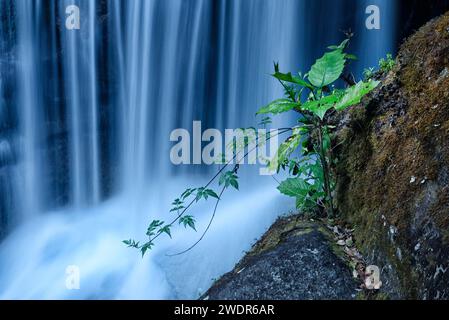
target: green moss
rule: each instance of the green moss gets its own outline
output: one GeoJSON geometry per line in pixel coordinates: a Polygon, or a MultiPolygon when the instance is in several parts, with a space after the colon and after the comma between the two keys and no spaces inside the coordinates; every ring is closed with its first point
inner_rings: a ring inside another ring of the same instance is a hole
{"type": "Polygon", "coordinates": [[[360,251],[365,254],[375,252],[383,254],[396,270],[402,282],[402,289],[410,298],[417,295],[416,289],[422,284],[418,281],[419,275],[414,272],[412,250],[416,242],[412,237],[412,228],[417,210],[422,210],[431,220],[443,237],[443,243],[449,243],[449,190],[440,190],[435,200],[429,192],[431,186],[442,183],[437,181],[449,166],[449,142],[449,77],[442,71],[449,67],[449,13],[422,29],[403,45],[398,58],[399,64],[375,93],[377,100],[365,104],[351,110],[349,116],[353,120],[339,133],[338,140],[347,142],[338,150],[337,178],[337,201],[338,209],[349,222],[357,227],[355,233],[360,251]],[[388,233],[391,225],[397,231],[394,236],[388,233]],[[363,113],[359,108],[367,108],[371,112],[363,113]],[[397,257],[400,249],[401,256],[397,257]]]}
{"type": "Polygon", "coordinates": [[[362,290],[356,294],[356,300],[390,300],[390,296],[386,293],[381,291],[376,291],[362,290]]]}
{"type": "Polygon", "coordinates": [[[293,215],[279,218],[263,236],[260,240],[259,239],[235,269],[242,268],[246,265],[247,260],[264,252],[271,250],[284,241],[286,237],[292,234],[297,235],[305,235],[316,229],[316,223],[309,221],[302,214],[293,215]]]}

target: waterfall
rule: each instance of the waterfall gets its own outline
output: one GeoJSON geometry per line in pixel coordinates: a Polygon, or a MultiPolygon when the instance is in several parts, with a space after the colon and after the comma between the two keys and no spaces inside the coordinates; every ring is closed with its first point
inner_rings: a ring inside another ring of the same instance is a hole
{"type": "MultiPolygon", "coordinates": [[[[254,126],[257,120],[254,115],[258,108],[283,94],[282,89],[270,76],[274,61],[279,61],[283,71],[307,71],[313,61],[329,45],[338,43],[344,37],[340,31],[352,27],[361,31],[353,40],[353,49],[360,57],[353,70],[356,75],[390,51],[394,51],[394,3],[386,0],[368,1],[380,6],[385,15],[383,29],[371,32],[364,28],[365,8],[360,2],[320,0],[102,0],[4,0],[0,5],[3,19],[0,25],[0,194],[0,236],[7,231],[8,235],[0,244],[0,298],[195,298],[209,286],[213,279],[230,270],[257,237],[261,235],[279,215],[293,209],[294,204],[277,193],[275,180],[261,176],[249,166],[242,169],[241,192],[226,194],[208,236],[193,250],[177,258],[168,258],[165,254],[179,251],[197,240],[200,234],[181,229],[174,231],[174,240],[164,239],[143,260],[136,251],[123,247],[121,240],[131,238],[142,239],[148,222],[155,218],[168,219],[169,204],[186,188],[203,184],[216,167],[193,166],[175,167],[169,162],[170,132],[178,127],[191,131],[193,120],[202,120],[202,128],[234,128],[254,126]],[[65,27],[66,7],[75,4],[80,8],[80,30],[69,30],[65,27]],[[77,265],[81,272],[79,290],[68,290],[65,284],[67,266],[77,265]],[[369,49],[374,42],[376,50],[369,49]]],[[[198,229],[203,231],[209,220],[212,202],[195,207],[198,229]]],[[[274,126],[294,123],[294,119],[284,115],[274,122],[274,126]]]]}
{"type": "Polygon", "coordinates": [[[40,120],[38,116],[41,105],[40,95],[37,87],[40,79],[38,78],[41,71],[35,63],[33,52],[37,46],[38,37],[37,32],[38,29],[36,17],[39,6],[30,5],[23,2],[18,2],[18,10],[23,15],[23,19],[20,19],[18,25],[18,62],[18,71],[19,85],[22,89],[19,96],[18,103],[19,113],[23,122],[21,129],[22,134],[21,141],[22,143],[23,169],[22,173],[24,178],[23,189],[19,191],[23,196],[23,209],[24,217],[28,217],[36,214],[39,209],[39,202],[40,198],[39,194],[41,190],[38,186],[39,176],[39,165],[41,161],[39,158],[37,147],[39,134],[37,127],[40,120]]]}
{"type": "Polygon", "coordinates": [[[91,177],[92,175],[92,202],[97,204],[100,199],[100,182],[99,159],[99,149],[98,132],[99,128],[98,123],[99,122],[98,115],[97,90],[97,82],[96,43],[96,31],[95,27],[96,11],[96,3],[93,1],[89,1],[89,42],[88,46],[89,50],[89,64],[88,68],[90,71],[90,110],[91,112],[89,118],[91,119],[89,135],[91,140],[90,143],[91,148],[90,152],[92,168],[91,177]]]}

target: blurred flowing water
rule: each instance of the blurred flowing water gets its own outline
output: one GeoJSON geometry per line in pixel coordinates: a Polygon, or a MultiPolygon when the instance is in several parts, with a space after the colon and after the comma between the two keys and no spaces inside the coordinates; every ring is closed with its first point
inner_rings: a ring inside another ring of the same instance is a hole
{"type": "MultiPolygon", "coordinates": [[[[192,251],[172,259],[165,255],[185,249],[201,235],[181,229],[174,231],[174,240],[164,239],[143,260],[138,252],[124,247],[120,241],[132,237],[142,240],[148,222],[154,218],[169,219],[169,203],[187,187],[201,185],[216,168],[197,166],[174,167],[169,161],[170,133],[174,128],[187,128],[191,133],[193,120],[201,120],[203,128],[235,128],[252,126],[256,123],[255,110],[283,94],[279,85],[269,77],[273,61],[279,61],[283,71],[306,71],[328,45],[339,43],[345,37],[341,31],[353,28],[356,34],[350,49],[360,57],[351,70],[359,77],[363,67],[376,65],[379,58],[394,50],[395,34],[395,4],[388,0],[356,1],[304,0],[100,0],[3,0],[0,4],[1,19],[0,30],[0,235],[6,235],[0,245],[0,298],[74,299],[99,298],[195,298],[207,289],[214,279],[230,269],[279,215],[295,208],[291,201],[277,194],[275,181],[269,177],[258,177],[256,168],[242,167],[241,192],[225,194],[212,227],[203,241],[192,251]],[[370,4],[379,5],[382,15],[382,29],[371,31],[365,28],[365,7],[370,4]],[[66,7],[73,4],[80,6],[81,30],[65,29],[66,7]],[[72,264],[80,269],[80,290],[66,289],[66,268],[72,264]]],[[[212,211],[212,202],[194,208],[199,231],[204,230],[212,211]]],[[[282,116],[273,126],[292,124],[295,120],[282,116]]]]}

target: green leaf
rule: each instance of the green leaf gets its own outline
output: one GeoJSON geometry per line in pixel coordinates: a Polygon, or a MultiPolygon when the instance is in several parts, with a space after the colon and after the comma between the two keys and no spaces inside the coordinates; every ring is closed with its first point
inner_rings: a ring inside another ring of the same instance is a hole
{"type": "Polygon", "coordinates": [[[379,67],[382,72],[387,72],[391,71],[394,67],[396,63],[391,53],[389,53],[388,55],[387,53],[386,59],[383,58],[379,60],[379,67]]]}
{"type": "Polygon", "coordinates": [[[279,99],[274,101],[266,106],[261,108],[256,114],[277,114],[289,111],[295,108],[300,106],[301,105],[297,103],[287,99],[279,99]]]}
{"type": "Polygon", "coordinates": [[[157,220],[153,220],[149,226],[147,230],[146,235],[150,237],[154,235],[155,234],[154,232],[157,228],[161,227],[164,223],[164,221],[157,220]]]}
{"type": "Polygon", "coordinates": [[[326,96],[319,100],[312,100],[305,103],[301,106],[301,109],[310,111],[311,112],[317,116],[322,120],[323,120],[326,113],[329,110],[340,100],[341,96],[342,95],[338,92],[333,93],[333,94],[326,96]]]}
{"type": "Polygon", "coordinates": [[[280,145],[274,158],[270,160],[269,167],[269,171],[278,171],[281,164],[285,162],[285,161],[298,147],[301,141],[301,128],[295,128],[291,137],[290,137],[284,142],[280,145]]]}
{"type": "Polygon", "coordinates": [[[296,201],[295,204],[297,209],[301,208],[303,206],[304,202],[304,197],[296,197],[296,201]]]}
{"type": "Polygon", "coordinates": [[[171,212],[176,212],[185,208],[185,207],[181,205],[182,206],[177,206],[172,208],[170,211],[171,212]]]}
{"type": "Polygon", "coordinates": [[[139,248],[139,242],[132,239],[128,239],[130,240],[123,240],[122,242],[130,248],[137,248],[135,249],[139,248]]]}
{"type": "Polygon", "coordinates": [[[346,54],[345,57],[346,55],[346,59],[351,60],[357,60],[357,56],[356,56],[352,54],[346,54]]]}
{"type": "Polygon", "coordinates": [[[153,229],[158,227],[164,224],[164,222],[159,220],[153,220],[150,225],[150,226],[148,227],[153,229]]]}
{"type": "Polygon", "coordinates": [[[275,73],[271,75],[279,80],[287,82],[292,83],[299,85],[303,87],[306,87],[312,89],[314,88],[305,80],[297,76],[294,76],[290,73],[284,74],[286,73],[276,72],[275,73]]]}
{"type": "Polygon", "coordinates": [[[239,190],[239,185],[237,180],[230,180],[230,185],[236,189],[237,190],[239,190]]]}
{"type": "Polygon", "coordinates": [[[224,185],[225,188],[227,188],[230,186],[231,186],[238,190],[239,189],[238,180],[237,182],[238,176],[233,172],[235,171],[228,171],[221,175],[219,181],[219,185],[224,185]]]}
{"type": "Polygon", "coordinates": [[[196,231],[195,225],[195,221],[193,217],[194,216],[187,215],[182,217],[181,217],[179,221],[179,224],[183,224],[185,228],[188,226],[194,230],[196,231]]]}
{"type": "Polygon", "coordinates": [[[169,211],[172,212],[178,211],[185,208],[183,204],[183,201],[182,201],[178,198],[176,199],[172,202],[173,208],[169,211]]]}
{"type": "Polygon", "coordinates": [[[219,199],[219,197],[214,191],[210,189],[206,189],[206,194],[211,197],[218,199],[219,199]]]}
{"type": "Polygon", "coordinates": [[[312,67],[308,74],[308,78],[311,84],[317,88],[321,88],[330,84],[338,80],[344,69],[346,59],[342,49],[339,48],[335,50],[324,54],[322,58],[318,59],[312,67]]]}
{"type": "Polygon", "coordinates": [[[280,183],[279,187],[278,185],[278,190],[283,194],[288,196],[295,197],[301,196],[302,197],[306,196],[310,189],[310,184],[309,184],[302,179],[300,178],[290,178],[280,183]]]}
{"type": "Polygon", "coordinates": [[[207,201],[208,197],[212,197],[218,199],[219,199],[219,197],[213,190],[204,188],[205,187],[202,187],[197,189],[197,193],[195,199],[196,203],[197,202],[203,198],[207,201]]]}
{"type": "Polygon", "coordinates": [[[170,227],[171,226],[167,225],[163,227],[159,230],[159,233],[165,233],[171,238],[172,238],[171,233],[170,227]]]}
{"type": "Polygon", "coordinates": [[[190,188],[186,189],[182,194],[181,197],[184,201],[187,198],[196,191],[196,188],[190,188]]]}
{"type": "Polygon", "coordinates": [[[363,72],[364,78],[364,80],[369,80],[373,78],[375,74],[375,69],[372,67],[368,68],[365,68],[363,72]]]}
{"type": "Polygon", "coordinates": [[[148,242],[144,244],[141,248],[142,257],[144,256],[147,250],[151,250],[151,248],[152,248],[154,244],[152,242],[148,242]]]}
{"type": "Polygon", "coordinates": [[[367,94],[377,87],[380,83],[379,81],[371,80],[367,82],[360,81],[355,85],[346,89],[345,93],[339,102],[335,105],[335,109],[338,111],[344,110],[346,108],[354,105],[360,103],[361,99],[367,94]]]}
{"type": "Polygon", "coordinates": [[[339,46],[333,45],[329,46],[328,49],[333,50],[339,49],[344,50],[346,46],[349,41],[349,39],[345,39],[339,46]]]}

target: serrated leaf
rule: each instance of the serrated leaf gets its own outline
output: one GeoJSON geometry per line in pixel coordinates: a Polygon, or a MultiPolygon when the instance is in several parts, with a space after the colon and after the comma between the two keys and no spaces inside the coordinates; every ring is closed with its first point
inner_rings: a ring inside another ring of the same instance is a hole
{"type": "Polygon", "coordinates": [[[361,99],[367,94],[377,87],[380,83],[379,81],[371,80],[367,82],[360,81],[355,85],[346,89],[345,93],[338,103],[336,103],[335,108],[338,111],[344,110],[346,108],[354,105],[360,103],[361,99]]]}
{"type": "Polygon", "coordinates": [[[219,199],[218,195],[212,190],[211,189],[207,189],[203,187],[197,189],[197,193],[195,199],[196,203],[197,202],[203,198],[206,200],[210,197],[212,197],[218,199],[219,199]]]}
{"type": "Polygon", "coordinates": [[[189,215],[187,215],[182,217],[181,217],[179,221],[179,224],[183,224],[185,228],[188,226],[194,230],[196,231],[195,225],[195,221],[193,217],[189,215]]]}
{"type": "Polygon", "coordinates": [[[295,108],[300,106],[301,105],[297,103],[287,99],[279,99],[272,102],[266,106],[261,108],[256,114],[277,114],[289,111],[295,108]]]}
{"type": "Polygon", "coordinates": [[[342,49],[339,48],[335,50],[324,54],[322,58],[318,59],[312,67],[308,74],[308,78],[311,84],[317,88],[321,88],[326,86],[338,80],[344,69],[346,59],[342,49]]]}
{"type": "Polygon", "coordinates": [[[147,230],[146,235],[150,237],[154,235],[154,231],[158,228],[162,226],[164,223],[164,221],[157,220],[153,220],[149,226],[147,230]]]}
{"type": "Polygon", "coordinates": [[[302,179],[300,178],[290,178],[280,183],[282,184],[278,185],[278,189],[282,194],[293,197],[302,197],[306,196],[310,189],[310,185],[302,179]]]}
{"type": "Polygon", "coordinates": [[[206,189],[206,191],[205,191],[207,195],[217,199],[219,199],[219,196],[215,193],[216,192],[210,189],[206,189]]]}
{"type": "Polygon", "coordinates": [[[171,212],[175,212],[181,210],[185,208],[184,206],[178,206],[173,208],[169,211],[171,212]]]}
{"type": "Polygon", "coordinates": [[[184,201],[187,198],[196,191],[196,188],[190,188],[186,189],[182,194],[181,197],[184,201]]]}
{"type": "Polygon", "coordinates": [[[144,256],[147,251],[147,250],[151,250],[151,249],[153,245],[153,243],[152,242],[148,242],[144,244],[141,248],[142,257],[144,256]]]}
{"type": "Polygon", "coordinates": [[[225,188],[227,188],[230,186],[231,186],[238,190],[238,181],[237,183],[238,176],[233,172],[235,171],[228,171],[221,175],[219,181],[219,185],[224,185],[225,188]]]}
{"type": "Polygon", "coordinates": [[[131,248],[138,248],[139,246],[139,242],[135,242],[137,241],[131,239],[127,240],[123,240],[122,242],[126,245],[131,248]]]}
{"type": "Polygon", "coordinates": [[[172,238],[171,233],[170,226],[167,225],[167,226],[162,227],[159,231],[159,233],[165,233],[171,238],[172,238]]]}

